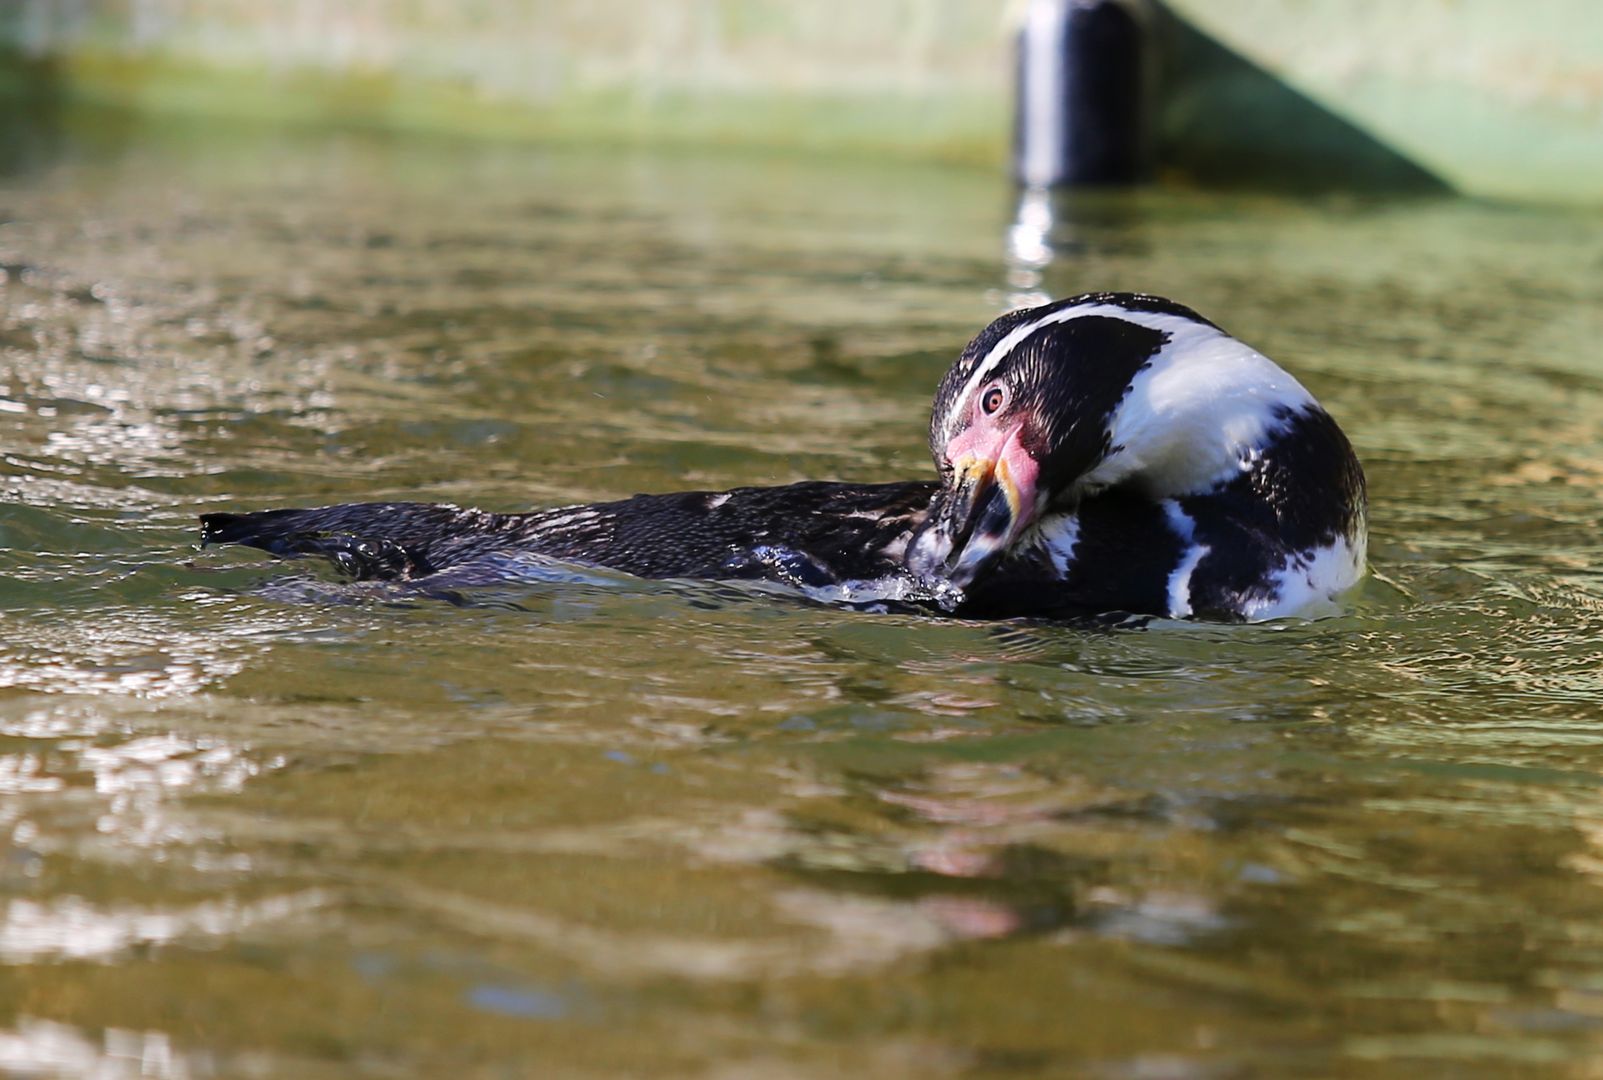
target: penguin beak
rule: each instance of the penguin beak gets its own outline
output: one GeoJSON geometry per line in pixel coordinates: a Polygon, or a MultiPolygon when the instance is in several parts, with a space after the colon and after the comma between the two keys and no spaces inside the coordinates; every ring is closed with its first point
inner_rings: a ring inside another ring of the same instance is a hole
{"type": "Polygon", "coordinates": [[[1020,427],[999,433],[991,447],[958,445],[977,442],[968,431],[951,445],[961,455],[952,457],[953,477],[932,503],[930,519],[914,539],[909,552],[909,566],[921,579],[939,578],[964,589],[994,566],[1038,515],[1037,488],[1040,467],[1019,442],[1020,427]]]}

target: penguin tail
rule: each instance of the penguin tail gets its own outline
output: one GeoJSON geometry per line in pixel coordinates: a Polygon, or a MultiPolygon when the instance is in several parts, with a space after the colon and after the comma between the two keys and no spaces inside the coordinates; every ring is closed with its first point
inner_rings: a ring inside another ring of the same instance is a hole
{"type": "Polygon", "coordinates": [[[217,512],[200,515],[202,547],[227,543],[257,548],[283,558],[325,557],[341,574],[355,580],[408,580],[434,571],[426,555],[426,527],[436,515],[461,513],[452,508],[405,504],[380,504],[374,503],[303,509],[280,509],[241,513],[217,512]],[[406,534],[418,533],[415,541],[406,534]]]}

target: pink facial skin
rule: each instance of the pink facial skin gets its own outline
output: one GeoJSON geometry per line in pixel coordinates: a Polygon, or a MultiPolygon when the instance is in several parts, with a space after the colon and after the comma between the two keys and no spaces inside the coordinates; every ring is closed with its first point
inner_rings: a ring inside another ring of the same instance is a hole
{"type": "Polygon", "coordinates": [[[1008,548],[1036,518],[1039,465],[1022,444],[1024,424],[1020,418],[999,422],[998,417],[987,415],[976,405],[973,422],[949,442],[945,452],[968,496],[968,503],[954,515],[959,526],[987,506],[994,485],[1004,496],[1010,513],[1000,532],[995,527],[1002,524],[988,514],[974,523],[969,535],[950,538],[963,544],[961,551],[948,555],[948,573],[953,584],[967,585],[1008,548]]]}
{"type": "Polygon", "coordinates": [[[1040,466],[1022,445],[1023,422],[1003,428],[995,424],[990,417],[983,417],[953,438],[946,448],[946,456],[959,473],[977,470],[995,476],[1007,492],[1008,500],[1021,529],[1034,519],[1036,489],[1040,466]]]}

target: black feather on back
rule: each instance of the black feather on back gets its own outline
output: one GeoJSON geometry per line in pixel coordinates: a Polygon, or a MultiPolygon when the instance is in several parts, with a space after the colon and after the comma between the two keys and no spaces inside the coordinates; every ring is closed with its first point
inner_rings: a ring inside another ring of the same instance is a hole
{"type": "Polygon", "coordinates": [[[769,580],[795,585],[821,585],[886,576],[900,571],[900,546],[921,520],[937,485],[927,482],[862,485],[809,481],[788,486],[638,496],[620,501],[518,514],[499,514],[419,503],[373,503],[202,516],[202,542],[243,544],[287,557],[311,555],[327,558],[341,571],[356,580],[410,580],[476,560],[509,553],[530,553],[610,568],[643,577],[769,580]]]}

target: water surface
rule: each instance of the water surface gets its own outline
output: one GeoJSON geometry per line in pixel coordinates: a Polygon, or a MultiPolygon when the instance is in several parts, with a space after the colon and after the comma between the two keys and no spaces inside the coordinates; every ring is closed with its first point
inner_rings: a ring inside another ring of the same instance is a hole
{"type": "Polygon", "coordinates": [[[0,178],[0,836],[0,1071],[49,1076],[890,1076],[1592,1076],[1603,1045],[1603,651],[1603,218],[1450,200],[1384,201],[1151,192],[1021,207],[991,173],[727,154],[658,154],[210,131],[179,137],[41,139],[0,178]],[[932,386],[962,343],[1005,306],[1103,287],[1161,292],[1193,305],[1294,371],[1344,424],[1370,474],[1374,572],[1340,619],[1244,627],[1167,624],[1132,632],[862,615],[741,588],[596,578],[538,583],[481,597],[481,605],[316,602],[318,570],[194,545],[198,511],[412,497],[514,509],[677,488],[928,475],[924,430],[932,386]]]}

